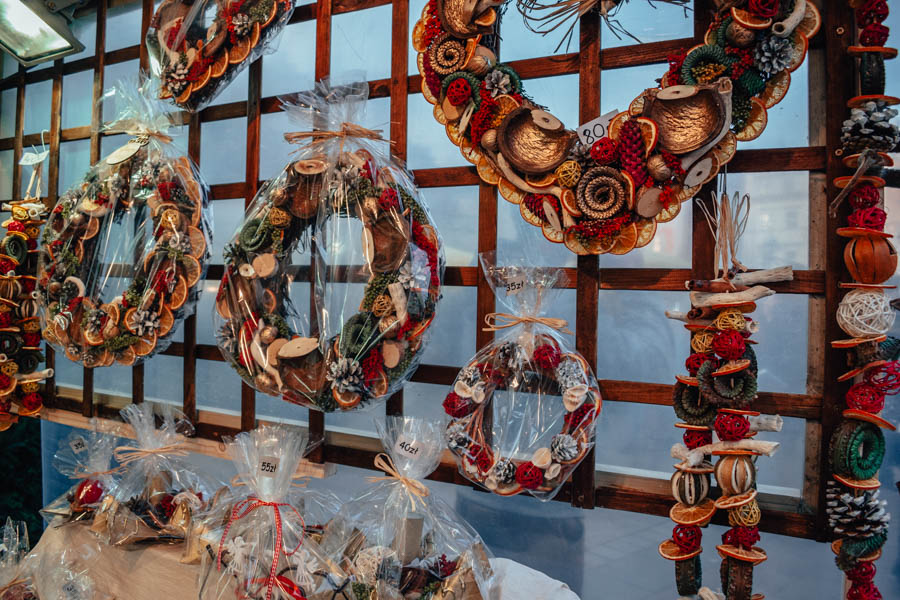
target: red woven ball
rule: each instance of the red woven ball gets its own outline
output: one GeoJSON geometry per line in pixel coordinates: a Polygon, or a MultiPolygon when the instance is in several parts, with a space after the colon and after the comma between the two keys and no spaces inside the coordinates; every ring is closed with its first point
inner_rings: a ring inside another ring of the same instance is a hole
{"type": "Polygon", "coordinates": [[[16,266],[11,260],[5,259],[0,259],[0,274],[5,274],[11,271],[14,271],[16,266]]]}
{"type": "Polygon", "coordinates": [[[466,451],[467,453],[466,458],[478,468],[480,472],[485,473],[491,469],[494,461],[490,449],[477,444],[471,444],[466,451]]]}
{"type": "Polygon", "coordinates": [[[879,204],[881,200],[880,190],[870,183],[862,183],[854,188],[851,192],[849,198],[849,202],[852,208],[856,210],[873,207],[879,204]]]}
{"type": "Polygon", "coordinates": [[[700,547],[702,537],[702,533],[700,527],[695,525],[685,526],[687,525],[676,525],[673,530],[672,540],[683,552],[688,553],[695,551],[700,547]]]}
{"type": "Polygon", "coordinates": [[[873,23],[881,23],[889,16],[889,8],[886,0],[867,0],[856,9],[856,18],[858,26],[864,26],[873,23]]]}
{"type": "Polygon", "coordinates": [[[590,152],[591,158],[599,164],[607,164],[612,162],[617,158],[618,152],[618,146],[616,142],[606,136],[597,140],[592,146],[590,152]]]}
{"type": "Polygon", "coordinates": [[[864,381],[853,385],[847,392],[845,397],[848,408],[860,410],[872,413],[879,413],[885,407],[885,397],[883,393],[874,386],[864,381]]]}
{"type": "Polygon", "coordinates": [[[729,413],[719,413],[715,419],[714,428],[720,440],[727,441],[738,441],[744,439],[749,434],[750,430],[749,420],[745,416],[729,413]]]}
{"type": "Polygon", "coordinates": [[[699,447],[707,445],[712,443],[712,432],[707,430],[706,431],[694,430],[686,430],[683,435],[683,440],[688,449],[692,450],[699,447]]]}
{"type": "Polygon", "coordinates": [[[7,227],[8,232],[24,232],[25,228],[24,222],[16,221],[11,221],[7,227]]]}
{"type": "Polygon", "coordinates": [[[7,415],[10,413],[11,405],[11,401],[7,399],[0,399],[0,415],[7,415]]]}
{"type": "Polygon", "coordinates": [[[382,192],[378,200],[378,203],[381,209],[385,210],[389,210],[400,207],[397,191],[390,187],[386,187],[382,192]]]}
{"type": "Polygon", "coordinates": [[[477,367],[481,374],[483,380],[494,385],[499,385],[503,383],[504,379],[502,372],[489,363],[479,363],[477,367]]]}
{"type": "Polygon", "coordinates": [[[900,392],[900,364],[896,361],[890,361],[878,366],[867,370],[865,374],[865,381],[874,387],[884,395],[894,395],[900,392]]]}
{"type": "Polygon", "coordinates": [[[449,84],[447,89],[446,96],[449,102],[454,106],[459,106],[469,101],[472,95],[472,89],[468,80],[463,77],[458,77],[449,84]]]}
{"type": "Polygon", "coordinates": [[[759,534],[758,527],[752,527],[736,526],[726,531],[722,536],[723,543],[746,549],[751,549],[761,539],[759,534]]]}
{"type": "Polygon", "coordinates": [[[39,409],[42,405],[43,399],[39,392],[32,392],[23,395],[20,400],[21,405],[29,412],[39,409]]]}
{"type": "Polygon", "coordinates": [[[691,376],[696,376],[700,368],[709,360],[716,360],[714,355],[709,353],[693,353],[685,360],[685,366],[691,376]]]}
{"type": "Polygon", "coordinates": [[[40,344],[41,340],[41,335],[36,332],[23,333],[23,341],[25,346],[32,347],[36,347],[40,344]]]}
{"type": "Polygon", "coordinates": [[[474,411],[474,403],[469,399],[462,398],[462,397],[451,391],[444,400],[443,407],[446,413],[453,418],[462,418],[470,414],[474,411]]]}
{"type": "Polygon", "coordinates": [[[873,580],[877,570],[874,562],[859,562],[854,568],[845,572],[846,577],[853,582],[865,583],[873,580]]]}
{"type": "Polygon", "coordinates": [[[879,23],[872,23],[865,26],[860,33],[859,38],[860,44],[864,46],[883,46],[887,41],[889,34],[889,28],[879,23]]]}
{"type": "Polygon", "coordinates": [[[746,349],[746,345],[744,337],[740,332],[733,330],[724,330],[717,333],[712,342],[712,350],[720,357],[728,361],[740,359],[744,354],[746,349]]]}
{"type": "Polygon", "coordinates": [[[542,344],[535,348],[533,355],[534,362],[541,368],[547,370],[551,370],[556,369],[560,362],[561,356],[559,348],[551,344],[542,344]]]}
{"type": "Polygon", "coordinates": [[[883,600],[883,596],[873,582],[867,582],[858,584],[854,583],[848,591],[846,598],[849,600],[883,600]]]}
{"type": "Polygon", "coordinates": [[[778,0],[749,0],[747,6],[747,10],[754,15],[764,19],[775,17],[778,11],[779,4],[778,0]]]}
{"type": "Polygon", "coordinates": [[[886,212],[880,208],[874,206],[869,208],[859,209],[848,215],[848,225],[851,227],[856,227],[883,231],[886,220],[886,212]]]}
{"type": "Polygon", "coordinates": [[[0,314],[0,327],[7,327],[11,326],[12,322],[12,312],[4,312],[0,314]]]}
{"type": "Polygon", "coordinates": [[[521,463],[516,470],[515,479],[519,485],[526,489],[537,489],[543,482],[543,471],[530,461],[521,463]]]}
{"type": "MultiPolygon", "coordinates": [[[[22,286],[24,291],[29,293],[35,290],[35,280],[30,278],[25,278],[18,281],[22,286]]],[[[29,249],[33,249],[30,244],[29,245],[29,249]]],[[[30,242],[36,240],[29,240],[30,242]]]]}

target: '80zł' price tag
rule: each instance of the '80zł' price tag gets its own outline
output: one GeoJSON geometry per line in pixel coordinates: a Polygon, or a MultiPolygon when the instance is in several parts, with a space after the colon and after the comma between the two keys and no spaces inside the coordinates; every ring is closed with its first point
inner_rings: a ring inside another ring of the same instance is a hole
{"type": "Polygon", "coordinates": [[[580,141],[589,149],[598,140],[608,135],[608,128],[611,121],[619,112],[618,110],[613,110],[605,114],[579,126],[577,132],[580,141]]]}
{"type": "Polygon", "coordinates": [[[261,477],[274,477],[277,472],[279,464],[278,458],[269,456],[265,456],[260,458],[258,471],[261,477]]]}

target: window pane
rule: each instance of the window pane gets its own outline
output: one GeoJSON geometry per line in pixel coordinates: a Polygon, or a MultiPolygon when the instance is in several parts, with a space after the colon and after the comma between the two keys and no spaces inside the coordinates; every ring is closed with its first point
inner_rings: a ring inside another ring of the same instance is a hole
{"type": "Polygon", "coordinates": [[[447,266],[473,266],[477,264],[477,249],[478,239],[477,216],[479,212],[479,189],[474,186],[461,187],[419,188],[426,205],[443,242],[447,266]]]}
{"type": "MultiPolygon", "coordinates": [[[[392,8],[389,4],[375,8],[336,15],[332,17],[331,66],[332,80],[342,81],[355,80],[360,77],[354,71],[362,71],[362,76],[367,80],[390,78],[391,50],[391,30],[392,8]]],[[[312,64],[314,60],[313,54],[306,61],[312,64]]]]}
{"type": "Polygon", "coordinates": [[[45,81],[32,84],[26,86],[24,132],[26,135],[34,133],[39,133],[44,130],[49,130],[50,125],[52,90],[52,81],[45,81]]]}
{"type": "Polygon", "coordinates": [[[2,91],[0,94],[0,137],[6,138],[15,136],[16,116],[17,92],[16,87],[2,91]]]}
{"type": "Polygon", "coordinates": [[[63,77],[62,108],[62,120],[61,125],[63,129],[81,126],[90,125],[91,119],[93,83],[93,72],[89,70],[63,77]]]}
{"type": "Polygon", "coordinates": [[[311,89],[314,80],[315,34],[316,22],[312,20],[290,25],[285,28],[277,42],[280,50],[265,56],[263,61],[262,94],[265,97],[311,89]]]}
{"type": "Polygon", "coordinates": [[[245,178],[246,154],[246,143],[245,139],[246,119],[229,119],[231,120],[216,121],[202,124],[201,135],[201,170],[208,184],[240,182],[245,178]]]}
{"type": "Polygon", "coordinates": [[[58,190],[60,194],[64,193],[67,189],[81,179],[90,165],[89,157],[90,147],[90,143],[88,139],[64,142],[60,145],[59,183],[58,190]]]}
{"type": "Polygon", "coordinates": [[[14,164],[13,165],[14,155],[13,149],[0,152],[0,200],[12,200],[12,184],[14,164]]]}
{"type": "Polygon", "coordinates": [[[64,62],[71,62],[82,58],[89,57],[94,55],[96,35],[96,24],[97,18],[95,12],[91,12],[77,19],[70,25],[70,29],[74,35],[84,46],[84,50],[76,54],[69,55],[63,58],[64,62]]]}
{"type": "Polygon", "coordinates": [[[601,29],[602,48],[607,48],[674,39],[693,37],[693,2],[688,2],[686,6],[680,6],[666,2],[629,2],[620,4],[601,29]]]}
{"type": "Polygon", "coordinates": [[[106,52],[135,45],[140,42],[142,14],[142,4],[138,2],[132,2],[127,4],[114,6],[108,9],[106,28],[106,52]]]}

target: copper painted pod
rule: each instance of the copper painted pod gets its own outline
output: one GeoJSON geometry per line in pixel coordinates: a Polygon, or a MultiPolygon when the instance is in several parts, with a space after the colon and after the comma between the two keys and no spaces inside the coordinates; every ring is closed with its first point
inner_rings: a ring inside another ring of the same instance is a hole
{"type": "Polygon", "coordinates": [[[848,242],[844,250],[844,258],[846,266],[852,278],[859,283],[868,284],[880,284],[886,281],[893,275],[897,268],[898,258],[896,250],[887,239],[880,237],[855,237],[848,242]]]}
{"type": "Polygon", "coordinates": [[[727,108],[719,87],[715,83],[695,86],[682,85],[669,87],[661,90],[650,90],[646,98],[643,114],[653,120],[659,127],[659,146],[673,154],[680,155],[694,151],[706,145],[720,133],[725,123],[727,108]]]}
{"type": "Polygon", "coordinates": [[[575,133],[565,129],[560,121],[545,111],[526,107],[519,107],[508,114],[498,128],[497,140],[502,156],[514,167],[525,174],[539,174],[548,172],[553,170],[565,161],[575,140],[575,133]]]}

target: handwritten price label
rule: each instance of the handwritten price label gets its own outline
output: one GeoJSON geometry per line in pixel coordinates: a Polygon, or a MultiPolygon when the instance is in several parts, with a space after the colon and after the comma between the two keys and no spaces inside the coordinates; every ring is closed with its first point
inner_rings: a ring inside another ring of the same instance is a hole
{"type": "Polygon", "coordinates": [[[620,112],[617,110],[613,110],[599,117],[579,126],[577,132],[579,138],[582,143],[589,148],[598,140],[607,136],[610,121],[620,112]]]}
{"type": "Polygon", "coordinates": [[[525,282],[526,278],[524,274],[512,277],[506,280],[505,284],[506,296],[515,295],[525,287],[525,282]]]}
{"type": "Polygon", "coordinates": [[[79,436],[70,441],[70,447],[74,453],[79,454],[87,449],[87,445],[83,437],[79,436]]]}
{"type": "Polygon", "coordinates": [[[395,455],[403,455],[412,458],[416,458],[420,449],[415,440],[409,439],[401,435],[397,440],[394,446],[395,455]]]}
{"type": "Polygon", "coordinates": [[[259,474],[264,477],[274,477],[277,472],[279,461],[276,457],[261,457],[259,467],[259,474]]]}

